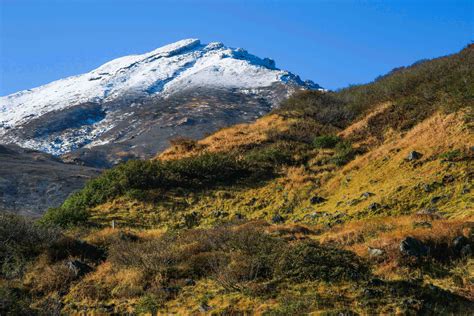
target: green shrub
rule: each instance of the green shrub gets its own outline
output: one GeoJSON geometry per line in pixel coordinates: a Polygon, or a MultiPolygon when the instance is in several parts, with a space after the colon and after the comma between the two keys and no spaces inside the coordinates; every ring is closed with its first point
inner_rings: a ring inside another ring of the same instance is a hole
{"type": "Polygon", "coordinates": [[[39,222],[47,226],[59,226],[65,228],[69,228],[74,226],[81,225],[87,223],[89,216],[89,212],[84,208],[78,208],[67,206],[60,207],[54,208],[49,208],[43,216],[39,222]]]}
{"type": "Polygon", "coordinates": [[[56,229],[52,228],[47,228],[37,225],[33,220],[16,215],[10,214],[0,213],[0,274],[9,277],[20,276],[24,271],[25,265],[45,249],[53,242],[61,236],[60,232],[56,229]]]}
{"type": "Polygon", "coordinates": [[[356,152],[353,148],[351,143],[348,141],[340,141],[335,147],[335,153],[333,157],[331,159],[332,162],[338,166],[341,166],[346,164],[350,161],[355,157],[356,152]]]}
{"type": "Polygon", "coordinates": [[[155,189],[184,188],[198,190],[220,184],[230,183],[248,175],[250,171],[245,163],[238,160],[233,156],[225,154],[206,153],[199,156],[164,162],[147,160],[132,160],[104,172],[101,176],[88,182],[82,190],[73,194],[58,208],[53,208],[47,211],[43,218],[42,223],[67,227],[86,223],[89,217],[89,208],[99,205],[115,197],[125,195],[135,199],[147,199],[146,190],[155,189]]]}
{"type": "Polygon", "coordinates": [[[262,171],[266,170],[270,171],[275,169],[283,165],[291,165],[295,163],[294,155],[297,151],[293,144],[286,142],[279,142],[260,148],[256,148],[252,150],[245,155],[245,160],[249,166],[252,166],[256,169],[262,171]]]}
{"type": "Polygon", "coordinates": [[[0,284],[0,315],[35,315],[35,311],[28,306],[31,304],[31,298],[25,290],[18,288],[5,286],[5,284],[0,284]]]}
{"type": "Polygon", "coordinates": [[[323,148],[323,149],[334,148],[338,143],[342,141],[342,140],[339,136],[333,135],[323,135],[314,138],[313,143],[314,148],[320,149],[323,148]]]}
{"type": "Polygon", "coordinates": [[[280,278],[289,278],[297,281],[320,280],[330,282],[335,282],[343,280],[358,280],[366,278],[369,272],[368,267],[353,253],[349,251],[324,246],[312,241],[305,241],[292,245],[285,249],[276,265],[276,276],[280,278]]]}
{"type": "Polygon", "coordinates": [[[165,186],[175,186],[188,188],[190,187],[198,189],[203,187],[212,186],[216,184],[223,184],[232,182],[248,174],[248,170],[244,164],[231,155],[220,153],[205,153],[198,156],[165,162],[163,166],[165,171],[165,186]]]}

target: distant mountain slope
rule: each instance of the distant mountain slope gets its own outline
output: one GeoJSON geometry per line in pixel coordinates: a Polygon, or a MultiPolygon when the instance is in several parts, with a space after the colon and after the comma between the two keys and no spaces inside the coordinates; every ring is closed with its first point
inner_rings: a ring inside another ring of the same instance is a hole
{"type": "Polygon", "coordinates": [[[68,195],[72,192],[82,188],[85,182],[99,175],[99,170],[70,164],[66,164],[51,155],[32,150],[24,149],[14,145],[0,145],[0,211],[7,211],[25,215],[38,216],[42,214],[48,207],[52,207],[60,205],[68,195]]]}
{"type": "Polygon", "coordinates": [[[169,136],[180,134],[187,136],[201,136],[220,127],[242,121],[248,121],[267,112],[296,88],[319,89],[318,85],[308,81],[304,82],[296,75],[276,68],[274,61],[267,58],[261,59],[242,49],[227,48],[221,43],[202,44],[198,39],[186,39],[157,49],[146,54],[127,56],[113,60],[88,73],[59,80],[46,85],[0,98],[0,143],[11,143],[57,155],[68,153],[80,148],[90,149],[106,144],[121,143],[114,149],[109,148],[90,155],[102,157],[84,163],[94,165],[110,165],[124,158],[123,151],[126,157],[147,157],[147,153],[134,147],[141,147],[151,139],[155,140],[151,150],[155,152],[165,147],[169,136]],[[218,117],[222,111],[228,112],[229,120],[216,119],[214,123],[207,126],[196,124],[202,111],[210,123],[214,121],[214,108],[218,117]],[[147,141],[130,140],[138,136],[149,134],[147,141]],[[151,130],[151,126],[168,129],[162,133],[151,130]]]}

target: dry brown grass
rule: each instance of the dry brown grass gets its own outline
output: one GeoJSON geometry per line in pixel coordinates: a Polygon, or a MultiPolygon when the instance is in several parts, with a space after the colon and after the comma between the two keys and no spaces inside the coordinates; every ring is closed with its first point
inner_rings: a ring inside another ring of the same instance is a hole
{"type": "Polygon", "coordinates": [[[76,302],[87,301],[93,302],[99,300],[107,300],[111,298],[118,299],[132,299],[143,294],[143,273],[137,269],[129,268],[124,268],[118,269],[110,264],[108,261],[98,266],[95,271],[85,276],[81,281],[81,282],[72,287],[68,295],[69,298],[76,302]]]}
{"type": "Polygon", "coordinates": [[[185,147],[177,145],[171,147],[156,157],[159,159],[168,160],[188,157],[204,152],[227,152],[244,147],[255,146],[268,140],[268,134],[270,131],[275,132],[283,132],[289,128],[291,120],[275,114],[273,114],[261,118],[253,123],[240,124],[230,127],[222,129],[211,135],[201,140],[197,141],[194,147],[185,147]]]}
{"type": "Polygon", "coordinates": [[[74,273],[66,266],[64,262],[59,262],[51,264],[47,258],[44,256],[37,261],[32,269],[25,275],[24,284],[31,289],[32,292],[38,295],[46,295],[55,292],[62,292],[66,291],[75,277],[74,273]]]}
{"type": "Polygon", "coordinates": [[[340,136],[346,139],[349,139],[359,144],[370,146],[378,145],[380,142],[374,135],[370,135],[369,128],[369,123],[371,119],[379,115],[382,115],[387,112],[393,107],[393,103],[389,102],[385,102],[375,107],[372,112],[369,113],[360,120],[352,124],[338,134],[340,136]]]}

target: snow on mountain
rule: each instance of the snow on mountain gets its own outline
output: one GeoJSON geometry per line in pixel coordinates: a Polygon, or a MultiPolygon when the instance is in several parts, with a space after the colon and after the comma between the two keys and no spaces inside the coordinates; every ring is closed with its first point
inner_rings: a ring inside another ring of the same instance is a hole
{"type": "Polygon", "coordinates": [[[166,97],[189,88],[198,87],[216,87],[241,89],[267,87],[277,82],[287,83],[312,88],[319,88],[311,82],[302,82],[298,76],[276,68],[274,62],[269,58],[261,59],[242,49],[229,48],[220,43],[203,44],[197,39],[186,39],[162,47],[145,54],[128,56],[115,59],[88,73],[63,79],[29,90],[22,91],[0,98],[0,136],[8,130],[49,112],[56,111],[87,102],[100,103],[124,97],[140,98],[155,95],[166,97]]]}

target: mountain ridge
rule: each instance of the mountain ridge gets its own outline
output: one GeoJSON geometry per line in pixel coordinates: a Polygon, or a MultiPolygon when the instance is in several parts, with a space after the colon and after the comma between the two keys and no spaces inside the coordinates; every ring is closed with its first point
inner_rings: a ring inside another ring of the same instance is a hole
{"type": "Polygon", "coordinates": [[[58,139],[45,141],[38,137],[27,140],[8,135],[10,130],[20,128],[32,121],[48,114],[63,111],[80,104],[91,103],[100,105],[117,101],[131,105],[152,98],[158,97],[165,99],[175,94],[193,89],[210,88],[242,90],[242,93],[257,92],[262,88],[267,88],[277,83],[310,89],[320,89],[319,86],[310,81],[303,82],[297,75],[276,68],[274,61],[268,58],[260,58],[247,52],[246,50],[229,48],[218,42],[203,44],[197,39],[186,39],[159,48],[145,54],[124,56],[110,61],[87,73],[60,79],[39,87],[22,91],[0,98],[0,139],[3,135],[3,141],[16,143],[20,145],[58,155],[66,153],[82,146],[81,142],[91,143],[113,127],[113,123],[108,118],[108,112],[117,111],[112,107],[106,110],[103,117],[91,116],[82,124],[92,130],[83,132],[76,128],[76,134],[82,134],[83,140],[79,139],[71,144],[63,136],[58,139]],[[61,141],[65,142],[62,146],[54,145],[61,141]]]}

